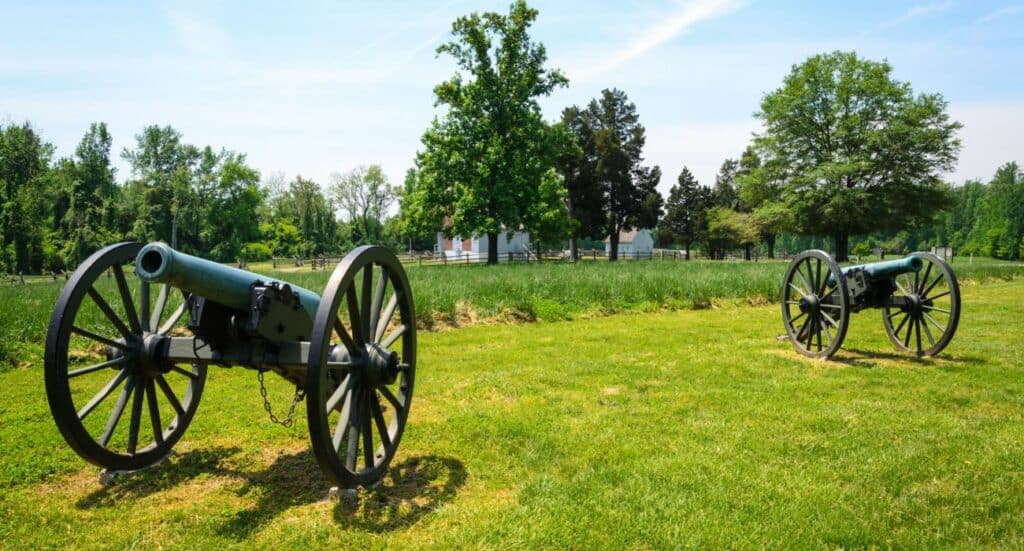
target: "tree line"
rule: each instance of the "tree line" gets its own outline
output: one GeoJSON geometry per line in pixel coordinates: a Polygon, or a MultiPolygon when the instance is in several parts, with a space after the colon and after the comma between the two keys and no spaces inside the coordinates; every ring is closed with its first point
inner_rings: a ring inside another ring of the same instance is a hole
{"type": "Polygon", "coordinates": [[[333,174],[326,187],[299,175],[287,182],[282,174],[273,174],[263,179],[240,152],[186,144],[180,132],[169,126],[147,125],[135,138],[135,144],[119,153],[131,168],[127,178],[119,184],[113,164],[112,139],[105,123],[92,123],[71,157],[54,159],[55,148],[29,123],[0,125],[0,273],[37,273],[73,269],[87,256],[104,245],[126,239],[167,241],[180,250],[225,262],[267,259],[274,256],[306,256],[343,253],[360,243],[383,242],[399,247],[398,218],[386,216],[401,189],[391,185],[379,166],[359,167],[345,174],[333,174]]]}

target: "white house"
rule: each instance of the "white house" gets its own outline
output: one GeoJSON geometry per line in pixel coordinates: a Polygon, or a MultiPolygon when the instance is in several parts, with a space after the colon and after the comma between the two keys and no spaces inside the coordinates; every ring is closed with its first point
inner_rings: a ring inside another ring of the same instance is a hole
{"type": "MultiPolygon", "coordinates": [[[[450,260],[464,260],[468,257],[470,261],[478,260],[482,261],[487,259],[488,251],[488,240],[486,235],[478,236],[472,236],[467,238],[457,235],[450,239],[445,237],[443,232],[438,232],[435,247],[435,254],[443,254],[450,260]]],[[[504,232],[500,232],[497,241],[498,258],[499,262],[507,261],[509,252],[517,254],[527,253],[530,249],[529,234],[524,232],[513,232],[511,238],[504,232]]]]}
{"type": "MultiPolygon", "coordinates": [[[[637,253],[641,255],[648,255],[652,253],[654,244],[653,237],[650,230],[646,229],[632,229],[621,231],[619,235],[618,250],[618,255],[623,256],[629,256],[637,253]]],[[[606,254],[610,254],[611,250],[610,238],[605,238],[605,250],[606,254]]]]}

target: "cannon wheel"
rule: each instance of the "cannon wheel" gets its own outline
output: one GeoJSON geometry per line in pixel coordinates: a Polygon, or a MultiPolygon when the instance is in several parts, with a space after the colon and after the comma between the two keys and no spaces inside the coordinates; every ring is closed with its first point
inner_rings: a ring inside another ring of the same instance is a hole
{"type": "Polygon", "coordinates": [[[934,356],[947,346],[957,329],[961,303],[957,279],[948,264],[936,255],[926,252],[916,252],[911,254],[922,259],[925,267],[913,274],[902,274],[895,278],[897,289],[893,296],[905,296],[909,305],[902,307],[883,306],[883,321],[888,336],[898,349],[921,356],[934,356]]]}
{"type": "Polygon", "coordinates": [[[339,263],[329,280],[316,315],[310,348],[306,387],[308,424],[314,453],[325,475],[340,487],[373,486],[382,479],[399,445],[411,406],[416,361],[416,327],[412,293],[402,265],[390,251],[381,247],[363,246],[352,251],[339,263]]]}
{"type": "Polygon", "coordinates": [[[787,334],[795,349],[803,355],[816,358],[829,358],[839,349],[846,335],[849,318],[848,294],[844,275],[830,255],[821,250],[809,250],[801,253],[792,261],[787,271],[782,290],[782,317],[787,334]]]}
{"type": "Polygon", "coordinates": [[[198,406],[206,376],[206,366],[194,365],[187,369],[174,365],[158,363],[150,359],[147,336],[170,333],[185,311],[186,300],[168,316],[163,316],[172,289],[165,285],[160,289],[151,312],[151,287],[123,268],[134,261],[142,243],[127,242],[109,246],[93,254],[78,267],[62,290],[49,324],[45,353],[45,384],[51,413],[63,437],[81,457],[99,466],[116,470],[136,470],[150,465],[165,457],[187,428],[198,406]]]}

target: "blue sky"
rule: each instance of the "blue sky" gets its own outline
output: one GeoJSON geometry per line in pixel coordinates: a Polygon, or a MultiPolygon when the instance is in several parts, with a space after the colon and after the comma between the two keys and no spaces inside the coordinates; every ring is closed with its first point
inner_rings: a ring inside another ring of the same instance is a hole
{"type": "MultiPolygon", "coordinates": [[[[432,87],[454,72],[452,60],[434,55],[455,17],[473,11],[507,11],[508,1],[366,2],[12,2],[0,0],[5,32],[0,33],[0,121],[31,121],[58,149],[58,155],[70,155],[91,121],[107,121],[119,153],[146,124],[172,124],[192,143],[241,151],[264,174],[305,175],[325,184],[332,172],[343,172],[361,164],[381,164],[393,182],[399,184],[420,145],[419,138],[434,114],[432,87]]],[[[1024,0],[967,1],[963,0],[808,2],[753,0],[667,0],[639,2],[537,0],[530,4],[541,11],[532,35],[547,46],[550,65],[564,70],[572,84],[542,102],[546,116],[555,120],[564,106],[584,103],[607,87],[619,87],[632,98],[648,131],[646,158],[663,169],[662,192],[666,192],[684,163],[707,185],[725,157],[737,157],[759,126],[752,116],[763,94],[779,86],[790,66],[815,53],[841,49],[892,62],[896,78],[909,81],[917,92],[940,92],[950,101],[950,113],[964,124],[961,163],[949,179],[987,178],[1006,160],[1024,161],[1024,0]]],[[[127,167],[118,160],[120,179],[127,177],[127,167]]]]}

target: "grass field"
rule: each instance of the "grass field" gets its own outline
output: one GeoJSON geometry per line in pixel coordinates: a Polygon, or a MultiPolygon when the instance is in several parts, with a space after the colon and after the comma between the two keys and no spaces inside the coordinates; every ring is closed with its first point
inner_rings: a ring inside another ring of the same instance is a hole
{"type": "MultiPolygon", "coordinates": [[[[1024,323],[1024,280],[965,285],[963,315],[958,335],[941,358],[917,360],[893,353],[876,311],[854,315],[844,351],[831,362],[805,360],[775,338],[782,331],[777,306],[725,305],[714,309],[642,312],[547,323],[484,326],[422,334],[417,383],[410,424],[384,486],[351,500],[325,501],[327,487],[309,452],[305,421],[283,430],[267,421],[252,371],[213,368],[198,415],[169,463],[102,488],[95,468],[83,464],[64,444],[49,417],[39,368],[0,372],[0,547],[306,547],[583,547],[908,547],[1024,547],[1024,323]]],[[[773,292],[782,263],[740,267],[765,271],[765,293],[773,292]]],[[[274,380],[271,397],[282,408],[291,390],[274,380]]],[[[415,280],[435,275],[412,273],[420,308],[426,301],[415,280]]],[[[488,271],[468,269],[462,283],[488,271]]]]}

